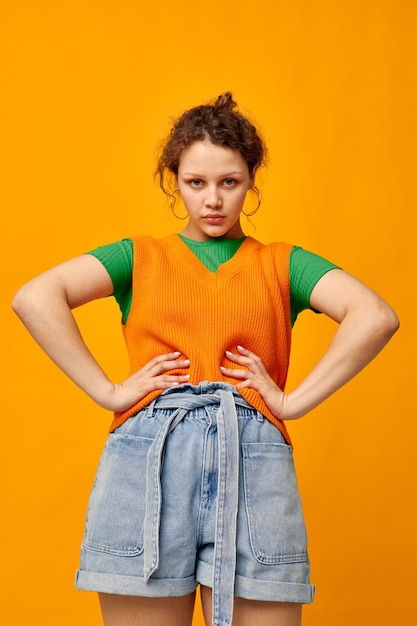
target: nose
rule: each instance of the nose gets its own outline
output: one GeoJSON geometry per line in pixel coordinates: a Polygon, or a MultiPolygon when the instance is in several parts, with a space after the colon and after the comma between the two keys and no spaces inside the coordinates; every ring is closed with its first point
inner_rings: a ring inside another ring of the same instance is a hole
{"type": "Polygon", "coordinates": [[[207,188],[207,193],[205,199],[205,203],[206,207],[210,208],[221,207],[222,205],[222,201],[221,196],[217,187],[218,186],[211,186],[207,188]]]}

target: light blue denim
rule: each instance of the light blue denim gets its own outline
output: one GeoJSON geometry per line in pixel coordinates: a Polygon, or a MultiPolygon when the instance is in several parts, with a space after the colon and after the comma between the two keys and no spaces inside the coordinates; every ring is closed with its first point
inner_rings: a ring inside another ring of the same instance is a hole
{"type": "Polygon", "coordinates": [[[127,595],[160,597],[187,595],[200,583],[213,588],[213,625],[231,626],[234,595],[249,599],[303,603],[312,603],[315,588],[309,584],[309,565],[306,543],[306,533],[294,469],[292,451],[277,428],[246,402],[232,385],[204,382],[198,386],[184,385],[166,391],[147,407],[109,435],[100,463],[90,500],[76,586],[80,589],[127,595]]]}

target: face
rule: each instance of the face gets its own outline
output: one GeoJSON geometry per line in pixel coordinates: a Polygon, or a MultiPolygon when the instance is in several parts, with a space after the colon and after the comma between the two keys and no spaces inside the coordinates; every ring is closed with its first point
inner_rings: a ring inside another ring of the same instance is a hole
{"type": "Polygon", "coordinates": [[[253,182],[249,174],[248,165],[239,152],[225,147],[213,144],[209,140],[195,142],[182,153],[179,165],[177,180],[177,185],[189,217],[189,222],[182,232],[184,236],[199,241],[205,241],[215,238],[226,238],[235,239],[244,236],[240,223],[240,216],[246,195],[253,182]]]}

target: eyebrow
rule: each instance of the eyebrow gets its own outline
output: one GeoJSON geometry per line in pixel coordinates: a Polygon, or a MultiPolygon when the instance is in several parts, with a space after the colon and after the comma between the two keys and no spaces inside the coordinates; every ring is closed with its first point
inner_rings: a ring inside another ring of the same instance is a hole
{"type": "MultiPolygon", "coordinates": [[[[221,177],[225,178],[237,175],[243,175],[244,173],[243,171],[237,170],[235,171],[220,174],[220,178],[221,177]]],[[[202,176],[202,174],[199,174],[191,172],[185,172],[184,171],[183,176],[191,177],[195,177],[197,178],[202,176]]]]}

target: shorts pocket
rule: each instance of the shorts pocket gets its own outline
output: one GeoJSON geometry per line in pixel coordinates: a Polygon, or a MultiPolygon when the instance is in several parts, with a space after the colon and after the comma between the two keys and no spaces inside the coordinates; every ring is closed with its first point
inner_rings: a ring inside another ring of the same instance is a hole
{"type": "Polygon", "coordinates": [[[262,564],[299,563],[308,561],[306,533],[295,472],[291,447],[285,444],[275,443],[247,443],[242,445],[244,479],[245,501],[251,546],[255,558],[262,564]]]}
{"type": "Polygon", "coordinates": [[[90,549],[122,556],[138,556],[143,550],[143,528],[145,513],[146,475],[146,463],[147,453],[153,440],[130,435],[110,434],[102,455],[93,489],[90,497],[83,546],[90,549]]]}

